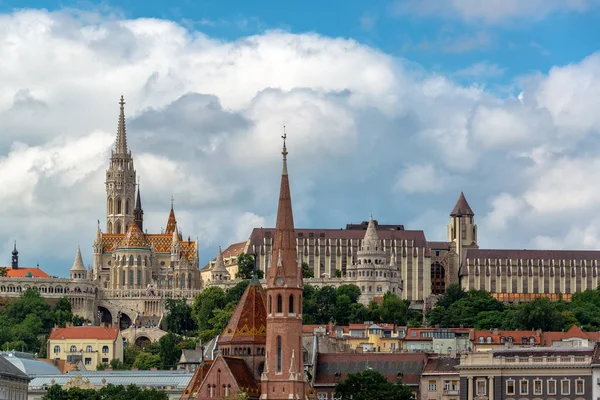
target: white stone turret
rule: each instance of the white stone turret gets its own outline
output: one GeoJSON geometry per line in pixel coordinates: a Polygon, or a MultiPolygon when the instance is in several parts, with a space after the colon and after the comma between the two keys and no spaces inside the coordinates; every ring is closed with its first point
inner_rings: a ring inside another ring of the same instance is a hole
{"type": "Polygon", "coordinates": [[[222,251],[220,246],[219,248],[217,256],[214,266],[212,267],[211,274],[213,281],[226,280],[230,279],[230,275],[225,266],[222,251]]]}
{"type": "Polygon", "coordinates": [[[87,279],[87,274],[88,272],[85,267],[83,261],[79,245],[77,251],[75,258],[72,268],[70,270],[70,275],[71,279],[76,280],[83,280],[87,279]]]}

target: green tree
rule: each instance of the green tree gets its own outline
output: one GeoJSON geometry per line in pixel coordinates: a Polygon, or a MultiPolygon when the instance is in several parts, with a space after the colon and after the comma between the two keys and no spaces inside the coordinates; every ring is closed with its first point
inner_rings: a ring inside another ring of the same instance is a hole
{"type": "Polygon", "coordinates": [[[447,308],[451,306],[454,303],[462,299],[467,297],[467,292],[458,284],[450,284],[446,289],[445,293],[439,297],[436,306],[447,308]]]}
{"type": "Polygon", "coordinates": [[[314,278],[314,270],[311,268],[310,267],[308,263],[304,262],[303,261],[301,265],[303,278],[314,278]]]}
{"type": "Polygon", "coordinates": [[[336,290],[338,296],[343,295],[347,295],[352,303],[354,303],[358,302],[359,296],[360,298],[361,291],[359,287],[353,284],[346,284],[339,286],[336,290]]]}
{"type": "Polygon", "coordinates": [[[7,276],[8,272],[8,268],[6,267],[0,267],[0,277],[4,277],[7,276]]]}
{"type": "Polygon", "coordinates": [[[339,278],[343,277],[342,276],[342,271],[338,269],[336,269],[334,273],[334,277],[339,278]]]}
{"type": "Polygon", "coordinates": [[[565,315],[562,314],[561,306],[559,302],[553,302],[549,299],[545,297],[538,297],[532,301],[520,304],[516,317],[517,323],[521,329],[541,329],[544,331],[561,331],[566,321],[565,315]]]}
{"type": "Polygon", "coordinates": [[[195,297],[192,306],[192,314],[197,324],[199,331],[201,331],[213,329],[213,326],[209,322],[214,315],[215,310],[224,308],[227,303],[225,292],[220,288],[216,286],[211,286],[200,293],[195,297]]]}
{"type": "Polygon", "coordinates": [[[236,277],[240,279],[251,279],[252,277],[255,265],[255,260],[253,255],[242,252],[238,255],[237,259],[238,271],[236,277]]]}
{"type": "Polygon", "coordinates": [[[180,358],[182,350],[177,346],[178,340],[177,336],[170,332],[165,335],[159,339],[159,344],[160,348],[159,355],[162,369],[176,368],[180,358]]]}
{"type": "Polygon", "coordinates": [[[39,317],[42,323],[42,329],[50,329],[54,323],[50,305],[45,301],[35,289],[27,289],[20,298],[8,304],[4,310],[3,314],[9,322],[16,324],[22,322],[29,314],[33,314],[39,317]]]}
{"type": "Polygon", "coordinates": [[[335,397],[344,400],[372,400],[376,399],[397,400],[411,400],[415,399],[414,393],[409,387],[399,382],[395,383],[390,383],[380,372],[370,369],[366,369],[361,372],[350,374],[336,386],[335,397]]]}
{"type": "Polygon", "coordinates": [[[195,330],[196,326],[195,322],[192,318],[192,308],[187,304],[186,299],[167,299],[165,302],[165,307],[167,311],[167,314],[165,318],[165,326],[167,331],[179,334],[185,334],[189,331],[195,330]]]}
{"type": "Polygon", "coordinates": [[[249,284],[250,280],[242,280],[229,290],[226,294],[226,302],[229,303],[233,302],[236,304],[238,303],[249,284]]]}
{"type": "Polygon", "coordinates": [[[73,319],[73,315],[70,301],[65,297],[61,297],[58,301],[55,306],[53,312],[52,310],[54,323],[60,327],[65,327],[67,323],[71,323],[73,319]]]}
{"type": "Polygon", "coordinates": [[[335,310],[335,320],[336,324],[341,325],[346,325],[349,323],[352,303],[348,295],[345,294],[337,296],[335,310]]]}
{"type": "Polygon", "coordinates": [[[384,298],[380,308],[381,321],[387,323],[393,323],[399,325],[406,325],[409,317],[409,309],[410,301],[403,300],[393,293],[387,292],[384,296],[384,298]]]}
{"type": "Polygon", "coordinates": [[[137,354],[137,355],[133,364],[133,368],[141,370],[148,370],[152,368],[161,368],[161,360],[160,355],[156,354],[152,354],[148,352],[141,352],[137,354]]]}

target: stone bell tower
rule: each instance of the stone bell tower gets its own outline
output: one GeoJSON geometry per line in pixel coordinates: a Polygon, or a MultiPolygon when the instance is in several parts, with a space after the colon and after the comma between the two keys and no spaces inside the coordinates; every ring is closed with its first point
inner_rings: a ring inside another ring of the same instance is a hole
{"type": "Polygon", "coordinates": [[[107,214],[106,233],[114,233],[123,234],[127,231],[130,224],[134,223],[134,212],[136,181],[136,174],[131,153],[127,148],[126,128],[124,110],[125,102],[122,95],[120,101],[120,113],[118,121],[117,135],[115,148],[111,154],[110,164],[106,174],[107,214]]]}

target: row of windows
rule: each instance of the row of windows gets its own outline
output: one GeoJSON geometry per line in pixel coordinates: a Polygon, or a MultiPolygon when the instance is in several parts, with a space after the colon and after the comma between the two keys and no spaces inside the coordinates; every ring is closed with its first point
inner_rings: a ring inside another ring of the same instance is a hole
{"type": "MultiPolygon", "coordinates": [[[[522,337],[521,340],[521,344],[525,345],[527,344],[531,344],[531,345],[535,344],[535,338],[533,337],[522,337]]],[[[500,339],[500,343],[504,344],[505,343],[513,343],[515,339],[511,336],[507,337],[502,336],[500,339]]],[[[485,338],[482,336],[478,338],[478,343],[492,343],[492,337],[485,337],[485,338]]]]}
{"type": "MultiPolygon", "coordinates": [[[[233,355],[242,355],[240,356],[252,355],[252,349],[248,347],[249,348],[241,348],[237,347],[233,349],[233,355]]],[[[265,348],[256,348],[256,352],[255,355],[265,355],[265,348]]],[[[225,349],[222,349],[223,355],[231,355],[231,349],[227,348],[223,348],[225,349]]]]}
{"type": "MultiPolygon", "coordinates": [[[[374,277],[372,276],[387,277],[388,272],[383,271],[359,271],[357,272],[353,271],[348,273],[349,278],[350,277],[357,277],[355,276],[364,277],[374,277]]],[[[396,277],[398,276],[398,272],[390,272],[390,277],[396,277]]]]}
{"type": "MultiPolygon", "coordinates": [[[[518,381],[518,388],[517,385],[517,381],[510,379],[506,381],[506,395],[516,395],[518,389],[518,394],[523,395],[528,395],[530,390],[530,381],[524,379],[518,381]]],[[[551,379],[546,382],[546,395],[557,395],[558,393],[557,380],[551,379]]],[[[560,395],[571,395],[571,380],[567,379],[560,380],[560,395]]],[[[532,394],[537,395],[543,395],[543,383],[541,379],[537,379],[533,381],[532,390],[532,394]]],[[[575,395],[583,395],[585,391],[584,386],[584,379],[575,379],[575,395]]]]}
{"type": "MultiPolygon", "coordinates": [[[[278,294],[277,296],[276,313],[280,314],[283,313],[283,298],[281,294],[278,294]]],[[[288,302],[288,314],[295,314],[295,306],[294,295],[290,295],[288,302]]],[[[268,310],[269,314],[272,314],[272,297],[273,296],[269,295],[268,302],[268,310]]],[[[301,295],[299,298],[299,308],[301,308],[301,295]]],[[[301,313],[301,310],[298,311],[301,313]]]]}
{"type": "MultiPolygon", "coordinates": [[[[123,208],[122,200],[119,198],[115,199],[117,200],[109,199],[108,200],[108,207],[109,215],[113,215],[116,208],[116,214],[122,214],[123,208]]],[[[125,214],[128,215],[130,214],[130,203],[128,199],[125,202],[125,214]]],[[[119,233],[121,232],[117,232],[115,233],[119,233]]]]}
{"type": "MultiPolygon", "coordinates": [[[[92,346],[91,345],[87,345],[85,350],[86,354],[94,351],[92,346]]],[[[71,345],[69,351],[69,352],[73,353],[78,352],[77,348],[75,345],[71,345]]],[[[61,352],[61,348],[59,345],[55,345],[54,348],[54,353],[58,353],[57,354],[61,352]]],[[[102,353],[106,354],[107,353],[109,352],[109,347],[107,346],[103,346],[102,349],[102,353]]]]}

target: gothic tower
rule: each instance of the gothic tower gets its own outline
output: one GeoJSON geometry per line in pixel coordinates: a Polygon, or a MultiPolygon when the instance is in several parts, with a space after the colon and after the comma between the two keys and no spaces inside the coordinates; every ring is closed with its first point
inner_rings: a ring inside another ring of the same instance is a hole
{"type": "Polygon", "coordinates": [[[273,262],[267,272],[267,312],[266,357],[264,371],[261,378],[261,399],[305,399],[305,379],[303,365],[302,338],[302,317],[301,310],[303,286],[301,267],[298,261],[287,165],[287,153],[284,133],[283,156],[283,167],[275,233],[273,243],[272,258],[273,262]]]}
{"type": "Polygon", "coordinates": [[[474,221],[474,217],[475,215],[468,203],[462,191],[458,200],[450,215],[450,222],[448,226],[448,242],[450,242],[458,255],[459,266],[462,261],[465,249],[468,248],[478,248],[477,241],[477,227],[474,221]]]}
{"type": "Polygon", "coordinates": [[[106,229],[107,233],[116,233],[121,234],[127,232],[129,225],[134,222],[133,209],[135,198],[136,178],[136,174],[131,153],[127,148],[126,127],[125,123],[124,108],[125,103],[122,95],[120,101],[120,113],[119,117],[115,150],[111,154],[110,164],[106,174],[107,210],[107,222],[106,229]]]}

